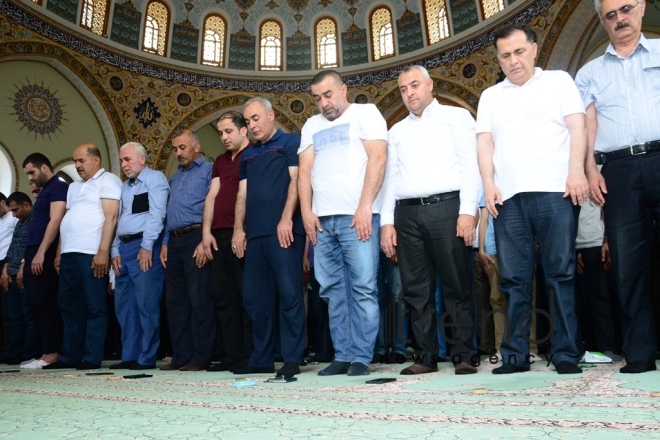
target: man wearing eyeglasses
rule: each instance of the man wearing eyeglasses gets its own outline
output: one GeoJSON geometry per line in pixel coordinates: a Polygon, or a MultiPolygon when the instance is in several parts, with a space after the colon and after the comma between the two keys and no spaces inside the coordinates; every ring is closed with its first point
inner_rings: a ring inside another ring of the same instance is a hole
{"type": "Polygon", "coordinates": [[[650,295],[651,253],[653,243],[654,223],[660,222],[660,176],[657,172],[660,167],[660,86],[660,40],[647,40],[641,32],[646,3],[642,0],[595,0],[596,11],[611,41],[604,55],[583,67],[576,76],[576,82],[586,105],[589,148],[586,167],[592,201],[603,207],[608,240],[622,309],[623,349],[627,365],[621,369],[621,373],[639,373],[655,370],[656,341],[650,295]],[[596,164],[603,165],[600,173],[596,164]]]}

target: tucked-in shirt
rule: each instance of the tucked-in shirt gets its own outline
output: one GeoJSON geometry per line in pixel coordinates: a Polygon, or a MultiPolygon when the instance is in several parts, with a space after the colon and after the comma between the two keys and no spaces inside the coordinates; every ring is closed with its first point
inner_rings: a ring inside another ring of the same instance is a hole
{"type": "Polygon", "coordinates": [[[395,201],[402,199],[424,197],[445,192],[460,191],[460,204],[459,213],[475,216],[482,187],[477,160],[475,128],[475,121],[468,111],[464,109],[440,104],[434,99],[424,110],[420,118],[411,113],[405,119],[394,125],[389,132],[388,155],[385,178],[383,186],[383,206],[381,210],[381,225],[393,224],[395,201]]]}
{"type": "Polygon", "coordinates": [[[637,46],[629,58],[620,57],[616,52],[613,45],[609,44],[604,55],[590,62],[579,71],[575,80],[585,105],[595,104],[598,126],[595,147],[596,151],[609,152],[624,148],[628,145],[660,140],[660,39],[647,40],[642,34],[637,46]]]}
{"type": "Polygon", "coordinates": [[[105,216],[102,205],[102,199],[119,201],[122,185],[120,179],[115,175],[100,169],[95,175],[88,179],[74,182],[70,185],[67,195],[67,210],[60,227],[61,254],[73,252],[93,255],[97,253],[101,240],[103,226],[105,222],[105,216]]]}
{"type": "Polygon", "coordinates": [[[120,211],[116,235],[111,252],[113,258],[120,255],[119,250],[121,242],[118,237],[142,233],[141,247],[152,252],[154,244],[158,239],[164,227],[164,222],[169,191],[169,187],[166,177],[162,172],[153,170],[145,167],[135,179],[130,179],[122,184],[120,204],[120,211]]]}
{"type": "Polygon", "coordinates": [[[569,171],[570,149],[570,134],[564,117],[584,112],[585,108],[575,84],[571,77],[564,71],[544,71],[540,68],[535,68],[535,75],[520,87],[506,79],[502,82],[485,90],[481,95],[477,118],[477,133],[491,133],[494,144],[493,160],[495,172],[495,183],[502,195],[503,201],[521,192],[564,192],[569,171]]]}
{"type": "Polygon", "coordinates": [[[220,182],[220,188],[216,196],[214,204],[214,215],[212,225],[212,229],[227,228],[234,228],[234,215],[239,183],[239,172],[241,159],[244,149],[232,159],[232,152],[228,151],[217,158],[214,163],[213,167],[212,178],[219,178],[220,182]]]}
{"type": "MultiPolygon", "coordinates": [[[[298,157],[297,153],[300,143],[300,135],[286,133],[279,130],[265,143],[258,143],[245,149],[240,164],[240,180],[247,180],[245,231],[248,239],[268,235],[276,235],[279,222],[286,202],[289,186],[291,182],[289,167],[298,167],[298,157]]],[[[296,209],[293,218],[293,233],[304,234],[300,210],[296,209]]]]}
{"type": "MultiPolygon", "coordinates": [[[[364,185],[368,158],[363,141],[381,140],[386,142],[388,137],[386,121],[374,104],[351,104],[338,119],[330,121],[322,114],[318,114],[307,120],[302,130],[299,154],[313,146],[315,156],[311,176],[312,190],[312,210],[317,216],[340,215],[353,215],[358,207],[364,185]]],[[[381,197],[379,192],[372,205],[372,213],[379,213],[381,208],[381,197]]]]}
{"type": "Polygon", "coordinates": [[[16,275],[20,267],[21,261],[24,257],[27,240],[27,232],[32,220],[33,216],[32,212],[22,221],[17,221],[16,225],[13,231],[11,242],[6,255],[8,267],[8,274],[12,276],[16,275]]]}
{"type": "Polygon", "coordinates": [[[43,240],[47,227],[50,221],[50,213],[51,203],[56,202],[66,202],[67,198],[68,184],[55,175],[43,187],[33,207],[33,218],[28,230],[27,241],[27,246],[40,245],[43,240]]]}
{"type": "MultiPolygon", "coordinates": [[[[167,206],[166,231],[168,232],[195,224],[202,224],[204,201],[210,185],[213,165],[200,156],[192,162],[187,169],[179,164],[178,171],[169,179],[170,189],[170,197],[167,206]]],[[[169,234],[165,234],[163,241],[164,246],[169,243],[169,234]]]]}
{"type": "Polygon", "coordinates": [[[12,236],[14,231],[15,226],[18,221],[9,210],[4,216],[0,217],[0,261],[4,260],[6,257],[8,249],[12,240],[12,236]]]}

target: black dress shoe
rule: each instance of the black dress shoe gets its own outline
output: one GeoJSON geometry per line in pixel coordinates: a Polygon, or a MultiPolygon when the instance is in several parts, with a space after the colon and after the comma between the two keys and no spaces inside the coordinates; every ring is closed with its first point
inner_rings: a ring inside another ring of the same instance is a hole
{"type": "Polygon", "coordinates": [[[182,367],[174,364],[175,363],[171,363],[160,368],[160,370],[165,371],[177,371],[182,367]]]}
{"type": "Polygon", "coordinates": [[[76,366],[72,365],[71,365],[60,360],[56,361],[56,362],[43,366],[42,369],[76,369],[76,366]]]}
{"type": "Polygon", "coordinates": [[[87,361],[83,361],[80,365],[76,367],[76,370],[89,370],[102,368],[100,364],[95,364],[91,362],[87,361]]]}
{"type": "Polygon", "coordinates": [[[556,370],[558,374],[578,374],[582,373],[582,369],[576,365],[571,363],[567,361],[561,361],[563,362],[559,362],[556,366],[556,370]]]}
{"type": "Polygon", "coordinates": [[[146,364],[141,364],[137,362],[136,363],[127,369],[132,370],[145,370],[154,369],[157,367],[156,366],[152,364],[144,365],[146,364]]]}
{"type": "Polygon", "coordinates": [[[245,366],[232,370],[233,373],[238,375],[247,374],[257,374],[270,373],[274,373],[274,367],[256,367],[249,365],[245,365],[245,366]]]}
{"type": "Polygon", "coordinates": [[[492,370],[492,374],[509,374],[523,372],[527,372],[531,369],[528,367],[522,367],[514,364],[508,363],[492,370]]]}
{"type": "Polygon", "coordinates": [[[121,361],[121,362],[113,364],[109,366],[109,369],[130,369],[133,365],[137,363],[137,361],[121,361]]]}
{"type": "Polygon", "coordinates": [[[629,373],[636,374],[645,372],[650,371],[656,371],[656,366],[655,362],[639,361],[634,361],[632,362],[627,362],[627,365],[618,370],[622,373],[629,373]]]}
{"type": "Polygon", "coordinates": [[[350,366],[350,362],[344,362],[335,360],[327,367],[319,371],[318,374],[320,376],[329,376],[342,374],[346,374],[348,371],[350,366]]]}
{"type": "Polygon", "coordinates": [[[212,365],[207,368],[207,371],[212,372],[220,372],[229,371],[236,366],[236,364],[228,362],[223,361],[218,364],[216,364],[212,365]]]}
{"type": "Polygon", "coordinates": [[[292,362],[285,362],[282,368],[277,371],[277,376],[288,378],[292,377],[297,374],[300,374],[300,368],[298,363],[292,362]]]}
{"type": "Polygon", "coordinates": [[[370,374],[369,369],[367,365],[360,362],[355,362],[351,363],[347,371],[347,376],[357,376],[368,375],[370,374]]]}
{"type": "Polygon", "coordinates": [[[206,369],[202,366],[192,359],[189,363],[179,369],[179,371],[201,371],[206,369]]]}

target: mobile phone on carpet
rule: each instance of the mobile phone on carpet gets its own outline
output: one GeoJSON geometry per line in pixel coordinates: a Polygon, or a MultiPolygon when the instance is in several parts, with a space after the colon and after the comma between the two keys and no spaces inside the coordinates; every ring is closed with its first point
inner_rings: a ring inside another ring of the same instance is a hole
{"type": "Polygon", "coordinates": [[[383,384],[393,382],[397,380],[396,378],[377,378],[379,379],[374,379],[366,381],[365,383],[368,384],[383,384]]]}
{"type": "Polygon", "coordinates": [[[133,379],[148,378],[153,377],[153,375],[145,374],[136,374],[134,375],[126,375],[122,377],[125,379],[133,379]]]}

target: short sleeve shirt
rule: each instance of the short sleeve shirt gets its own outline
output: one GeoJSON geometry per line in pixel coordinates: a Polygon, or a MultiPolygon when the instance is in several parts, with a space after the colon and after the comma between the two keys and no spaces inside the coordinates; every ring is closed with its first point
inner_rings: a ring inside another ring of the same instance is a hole
{"type": "Polygon", "coordinates": [[[50,218],[50,211],[51,203],[56,202],[66,202],[67,198],[68,185],[65,181],[60,180],[58,176],[53,176],[46,184],[43,188],[36,201],[33,208],[33,217],[27,235],[27,246],[40,245],[44,237],[50,218]]]}
{"type": "Polygon", "coordinates": [[[235,208],[238,190],[240,163],[244,149],[232,159],[232,152],[228,151],[217,158],[214,163],[213,167],[212,178],[220,178],[220,188],[216,196],[214,206],[214,215],[212,225],[212,229],[227,228],[233,228],[235,208]]]}

